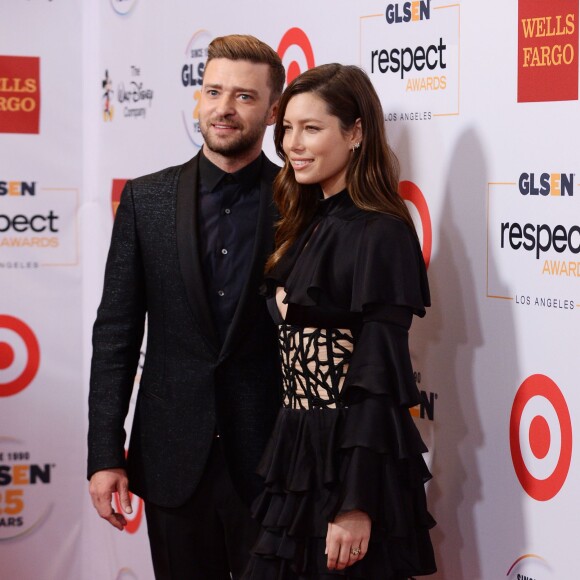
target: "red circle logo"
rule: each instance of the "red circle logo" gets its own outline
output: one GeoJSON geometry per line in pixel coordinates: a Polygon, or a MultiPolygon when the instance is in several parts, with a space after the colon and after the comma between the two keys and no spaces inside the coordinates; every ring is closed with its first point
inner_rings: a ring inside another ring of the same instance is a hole
{"type": "Polygon", "coordinates": [[[399,184],[399,192],[402,198],[412,204],[418,212],[421,224],[422,236],[422,247],[423,255],[426,267],[429,267],[432,249],[432,227],[429,209],[425,198],[419,187],[410,181],[401,181],[399,184]]]}
{"type": "Polygon", "coordinates": [[[124,528],[129,534],[133,534],[137,532],[140,526],[143,516],[144,504],[143,500],[137,496],[129,492],[129,497],[133,511],[131,515],[124,512],[121,506],[118,493],[115,493],[114,497],[115,499],[116,511],[124,516],[128,524],[124,528]]]}
{"type": "MultiPolygon", "coordinates": [[[[286,32],[281,40],[277,50],[278,55],[283,60],[286,53],[290,47],[295,46],[299,47],[305,58],[307,70],[315,66],[313,50],[309,40],[307,36],[302,29],[294,27],[290,29],[286,32]]],[[[286,80],[289,85],[302,71],[300,64],[297,60],[293,59],[286,65],[286,80]]]]}
{"type": "Polygon", "coordinates": [[[33,380],[38,370],[40,362],[40,350],[38,341],[32,330],[21,320],[15,317],[7,315],[0,315],[0,396],[10,396],[18,393],[26,388],[33,380]]]}
{"type": "Polygon", "coordinates": [[[569,411],[564,396],[554,381],[542,374],[536,374],[527,378],[519,388],[512,407],[510,419],[510,448],[513,462],[517,477],[527,494],[538,501],[546,501],[552,499],[561,489],[566,479],[570,467],[572,451],[572,429],[569,411]]]}

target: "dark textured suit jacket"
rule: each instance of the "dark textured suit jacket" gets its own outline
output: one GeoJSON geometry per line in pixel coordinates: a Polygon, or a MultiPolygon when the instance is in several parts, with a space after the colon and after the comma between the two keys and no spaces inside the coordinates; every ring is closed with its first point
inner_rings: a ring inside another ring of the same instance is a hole
{"type": "Polygon", "coordinates": [[[259,294],[265,260],[273,248],[273,226],[275,211],[272,202],[272,182],[279,168],[263,156],[260,204],[251,269],[239,275],[248,277],[226,340],[220,346],[209,308],[198,249],[197,224],[198,155],[185,164],[127,182],[116,216],[106,269],[103,296],[93,331],[93,352],[89,401],[88,474],[107,468],[126,467],[131,490],[144,499],[170,508],[180,505],[191,496],[201,476],[217,428],[220,435],[233,481],[241,496],[248,502],[260,491],[261,482],[254,472],[280,407],[280,375],[275,326],[269,317],[264,299],[259,294]],[[127,461],[124,456],[125,434],[123,427],[136,374],[146,315],[148,327],[146,354],[136,406],[127,461]]]}

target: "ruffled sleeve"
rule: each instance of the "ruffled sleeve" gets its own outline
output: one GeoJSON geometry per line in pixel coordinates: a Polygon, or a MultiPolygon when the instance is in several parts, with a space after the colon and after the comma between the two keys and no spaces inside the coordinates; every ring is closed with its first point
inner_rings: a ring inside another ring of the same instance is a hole
{"type": "Polygon", "coordinates": [[[331,516],[354,509],[365,511],[377,525],[388,530],[389,534],[406,536],[414,530],[428,530],[434,523],[426,508],[423,486],[431,477],[422,455],[427,449],[409,412],[408,408],[420,403],[420,396],[414,378],[408,345],[408,329],[412,315],[410,308],[374,307],[367,310],[364,322],[357,338],[342,392],[344,402],[348,407],[343,420],[340,439],[337,444],[340,467],[336,500],[331,516]]]}
{"type": "Polygon", "coordinates": [[[425,315],[425,307],[430,306],[430,296],[425,265],[417,238],[407,225],[400,220],[388,215],[375,214],[373,218],[368,219],[360,236],[352,283],[352,292],[351,311],[362,312],[374,305],[392,305],[410,308],[413,313],[421,317],[425,315]]]}
{"type": "Polygon", "coordinates": [[[423,316],[430,299],[425,267],[418,243],[405,224],[396,220],[381,219],[367,222],[354,274],[352,309],[363,313],[363,322],[356,335],[354,348],[342,392],[343,403],[348,407],[342,424],[340,441],[337,446],[340,468],[335,506],[331,516],[357,508],[369,514],[375,525],[390,536],[409,538],[407,548],[412,551],[415,544],[419,547],[416,556],[428,546],[428,530],[435,524],[426,507],[424,483],[432,477],[422,456],[427,450],[408,409],[421,401],[414,377],[408,342],[413,315],[423,316]]]}

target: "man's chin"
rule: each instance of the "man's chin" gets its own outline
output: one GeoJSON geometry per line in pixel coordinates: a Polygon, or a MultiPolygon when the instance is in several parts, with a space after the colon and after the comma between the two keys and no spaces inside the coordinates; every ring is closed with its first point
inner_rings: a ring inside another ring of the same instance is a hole
{"type": "Polygon", "coordinates": [[[208,139],[206,138],[204,142],[204,147],[206,147],[214,153],[218,154],[224,157],[235,157],[245,153],[253,147],[256,143],[249,143],[245,141],[238,141],[240,140],[226,142],[226,141],[217,140],[212,138],[208,139]]]}

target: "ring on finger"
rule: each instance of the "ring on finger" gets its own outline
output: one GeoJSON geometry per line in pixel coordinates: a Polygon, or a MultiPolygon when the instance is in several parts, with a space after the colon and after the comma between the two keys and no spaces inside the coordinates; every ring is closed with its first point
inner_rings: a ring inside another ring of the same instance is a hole
{"type": "Polygon", "coordinates": [[[351,547],[350,550],[350,554],[355,557],[358,557],[361,551],[361,548],[359,547],[351,547]]]}

